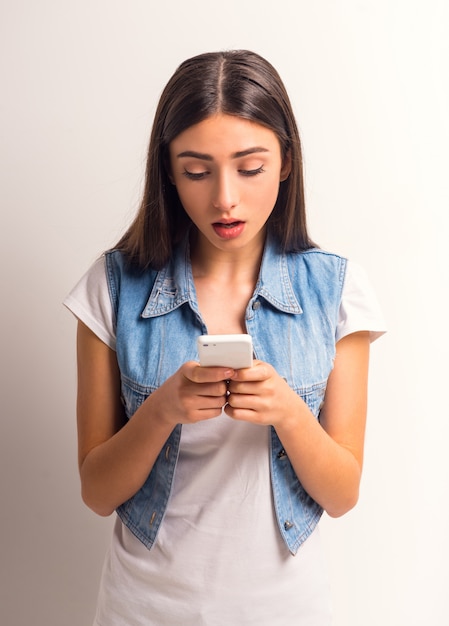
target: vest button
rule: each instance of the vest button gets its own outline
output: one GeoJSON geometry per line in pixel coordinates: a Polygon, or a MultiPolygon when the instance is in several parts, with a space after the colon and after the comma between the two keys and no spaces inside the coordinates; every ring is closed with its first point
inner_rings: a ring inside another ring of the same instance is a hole
{"type": "Polygon", "coordinates": [[[260,309],[261,305],[261,303],[257,300],[253,303],[252,308],[253,310],[257,310],[260,309]]]}
{"type": "Polygon", "coordinates": [[[284,522],[284,528],[287,532],[289,530],[293,527],[293,523],[287,520],[287,521],[284,522]]]}

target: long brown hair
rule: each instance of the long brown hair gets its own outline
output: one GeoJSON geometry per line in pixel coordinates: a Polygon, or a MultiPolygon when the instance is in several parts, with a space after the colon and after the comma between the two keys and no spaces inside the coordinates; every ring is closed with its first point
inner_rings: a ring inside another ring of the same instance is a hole
{"type": "Polygon", "coordinates": [[[282,158],[289,152],[292,164],[291,174],[281,183],[277,200],[267,225],[284,251],[301,251],[314,246],[307,233],[305,210],[301,142],[289,98],[280,76],[272,65],[258,54],[243,49],[197,55],[183,62],[168,82],[161,96],[156,112],[149,145],[143,198],[135,219],[116,247],[124,253],[129,262],[143,269],[149,267],[159,269],[168,261],[174,247],[185,233],[190,221],[181,204],[176,189],[170,182],[168,175],[168,150],[170,142],[183,131],[216,113],[234,115],[261,124],[274,132],[280,141],[282,158]]]}

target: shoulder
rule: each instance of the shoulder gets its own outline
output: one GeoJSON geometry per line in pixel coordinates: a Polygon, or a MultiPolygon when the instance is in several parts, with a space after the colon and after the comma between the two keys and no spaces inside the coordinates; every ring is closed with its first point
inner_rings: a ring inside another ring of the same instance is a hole
{"type": "Polygon", "coordinates": [[[307,250],[299,252],[291,252],[286,255],[290,276],[294,279],[313,281],[315,287],[320,287],[328,289],[335,289],[336,293],[341,293],[345,280],[347,266],[348,262],[346,258],[338,254],[317,248],[312,248],[307,250]]]}
{"type": "Polygon", "coordinates": [[[104,256],[101,256],[93,262],[89,268],[78,281],[69,294],[66,299],[72,297],[95,298],[99,293],[103,293],[106,287],[105,262],[104,256]]]}
{"type": "Polygon", "coordinates": [[[104,256],[105,262],[105,270],[109,288],[113,298],[120,289],[123,282],[125,285],[134,284],[141,282],[148,284],[148,281],[156,277],[157,271],[150,268],[143,270],[128,260],[121,250],[116,249],[112,249],[105,252],[104,256]]]}
{"type": "Polygon", "coordinates": [[[311,248],[303,251],[293,252],[287,252],[286,255],[290,262],[295,263],[301,263],[305,265],[318,268],[321,267],[327,267],[346,268],[347,258],[339,254],[318,248],[311,248]]]}
{"type": "Polygon", "coordinates": [[[105,272],[105,258],[103,255],[94,262],[63,301],[63,304],[80,320],[87,326],[105,343],[111,348],[115,350],[115,340],[114,319],[105,272]]]}
{"type": "Polygon", "coordinates": [[[319,248],[311,248],[304,251],[290,254],[297,257],[300,257],[307,263],[319,265],[330,266],[334,265],[339,267],[347,263],[347,258],[337,253],[319,248]]]}

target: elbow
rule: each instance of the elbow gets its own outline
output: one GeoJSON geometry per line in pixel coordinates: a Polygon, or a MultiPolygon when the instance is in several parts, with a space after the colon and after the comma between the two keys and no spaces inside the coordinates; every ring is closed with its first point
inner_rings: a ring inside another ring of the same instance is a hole
{"type": "Polygon", "coordinates": [[[88,491],[84,486],[82,486],[81,493],[82,500],[85,505],[91,510],[98,515],[102,517],[108,517],[114,512],[114,508],[105,504],[101,502],[91,494],[88,491]]]}
{"type": "Polygon", "coordinates": [[[358,501],[359,497],[359,493],[358,489],[348,494],[343,497],[339,498],[338,501],[334,501],[324,508],[327,514],[332,518],[337,518],[341,517],[355,507],[358,501]]]}
{"type": "Polygon", "coordinates": [[[346,473],[345,478],[334,484],[334,488],[326,504],[323,508],[330,517],[335,518],[341,517],[354,508],[358,504],[362,469],[358,463],[354,463],[350,472],[346,473]]]}
{"type": "Polygon", "coordinates": [[[98,474],[86,458],[84,462],[80,467],[79,473],[80,477],[81,497],[83,502],[88,508],[101,517],[108,517],[113,513],[116,508],[108,497],[108,493],[102,485],[102,481],[98,479],[98,474]]]}

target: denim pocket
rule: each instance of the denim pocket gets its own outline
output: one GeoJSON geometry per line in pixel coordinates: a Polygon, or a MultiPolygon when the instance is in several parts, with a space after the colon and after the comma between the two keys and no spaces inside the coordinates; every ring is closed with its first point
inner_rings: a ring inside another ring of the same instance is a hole
{"type": "Polygon", "coordinates": [[[124,376],[122,376],[121,385],[121,397],[123,406],[124,406],[126,415],[128,419],[134,414],[147,398],[156,388],[154,387],[143,386],[124,376]]]}
{"type": "Polygon", "coordinates": [[[324,401],[325,393],[326,391],[327,381],[322,381],[306,387],[293,388],[296,392],[304,401],[310,409],[314,415],[314,416],[318,418],[319,413],[324,401]]]}

